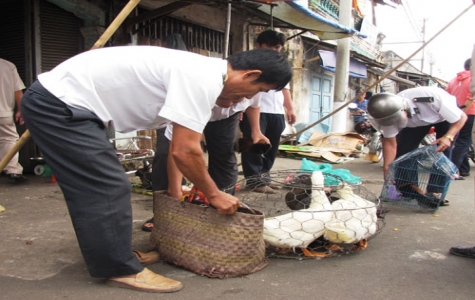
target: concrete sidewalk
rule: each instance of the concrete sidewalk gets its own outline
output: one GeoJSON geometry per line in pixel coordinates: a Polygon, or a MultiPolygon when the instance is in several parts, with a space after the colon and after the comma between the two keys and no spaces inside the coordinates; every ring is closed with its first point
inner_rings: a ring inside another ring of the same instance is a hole
{"type": "MultiPolygon", "coordinates": [[[[386,224],[381,233],[370,241],[367,250],[338,257],[310,260],[284,259],[271,258],[268,266],[261,271],[244,277],[221,280],[206,278],[162,262],[149,266],[151,270],[180,281],[184,284],[184,290],[171,294],[152,294],[110,287],[103,284],[103,280],[91,278],[86,270],[60,189],[49,177],[40,177],[28,174],[29,182],[24,184],[12,184],[4,177],[0,178],[0,203],[6,210],[0,216],[0,299],[9,299],[213,299],[348,299],[353,298],[376,299],[445,299],[475,299],[475,259],[461,258],[448,254],[448,248],[457,245],[475,245],[474,206],[474,177],[452,182],[447,197],[451,202],[450,206],[440,208],[437,214],[421,213],[398,207],[386,207],[391,210],[385,217],[386,224]]],[[[135,249],[145,251],[148,244],[149,234],[140,230],[142,223],[152,216],[152,196],[133,194],[132,203],[134,218],[133,244],[135,249]]],[[[362,177],[364,186],[379,196],[383,185],[382,166],[360,159],[333,166],[350,170],[353,175],[362,177]]],[[[298,169],[302,163],[299,159],[278,158],[274,170],[298,169]]]]}

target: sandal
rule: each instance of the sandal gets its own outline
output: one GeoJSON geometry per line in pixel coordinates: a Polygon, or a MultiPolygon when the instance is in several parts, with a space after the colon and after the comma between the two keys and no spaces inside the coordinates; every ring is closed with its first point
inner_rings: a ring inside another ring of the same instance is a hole
{"type": "MultiPolygon", "coordinates": [[[[450,204],[449,200],[446,199],[440,203],[439,206],[449,206],[450,204]]],[[[435,199],[440,199],[442,197],[442,193],[431,193],[431,196],[437,198],[435,199]]]]}
{"type": "Polygon", "coordinates": [[[154,219],[152,218],[148,220],[142,225],[142,231],[151,232],[153,229],[154,223],[154,219]]]}
{"type": "Polygon", "coordinates": [[[133,251],[134,254],[142,265],[149,265],[158,262],[160,259],[159,253],[156,251],[146,252],[148,253],[137,251],[133,251]]]}
{"type": "Polygon", "coordinates": [[[439,206],[449,206],[450,204],[449,200],[443,200],[445,201],[441,202],[439,206]]]}

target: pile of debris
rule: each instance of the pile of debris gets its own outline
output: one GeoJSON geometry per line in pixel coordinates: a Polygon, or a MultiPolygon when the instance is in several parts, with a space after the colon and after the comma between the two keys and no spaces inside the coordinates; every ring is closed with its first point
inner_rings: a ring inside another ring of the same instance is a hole
{"type": "Polygon", "coordinates": [[[364,147],[365,141],[364,137],[359,134],[354,132],[336,133],[327,134],[315,131],[307,141],[296,145],[279,145],[279,151],[283,156],[315,158],[334,163],[340,163],[345,161],[352,157],[357,157],[361,155],[364,147]]]}

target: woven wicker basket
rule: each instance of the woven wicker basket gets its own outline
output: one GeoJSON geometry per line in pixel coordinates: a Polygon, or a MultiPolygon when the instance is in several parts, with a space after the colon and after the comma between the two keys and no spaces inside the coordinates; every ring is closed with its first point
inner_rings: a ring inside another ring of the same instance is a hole
{"type": "Polygon", "coordinates": [[[220,215],[215,209],[177,200],[167,196],[162,192],[154,192],[154,226],[151,235],[151,248],[157,250],[165,261],[187,269],[195,273],[209,277],[218,278],[238,277],[259,271],[268,265],[265,253],[265,244],[263,238],[263,225],[264,217],[262,213],[253,214],[243,209],[232,215],[220,215]]]}

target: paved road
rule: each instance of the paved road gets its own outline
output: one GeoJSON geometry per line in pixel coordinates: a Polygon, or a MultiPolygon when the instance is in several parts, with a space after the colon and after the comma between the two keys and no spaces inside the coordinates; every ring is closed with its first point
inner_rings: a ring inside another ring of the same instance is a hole
{"type": "MultiPolygon", "coordinates": [[[[42,300],[63,299],[219,299],[269,299],[273,300],[286,299],[406,299],[429,300],[445,299],[475,299],[475,259],[466,259],[447,254],[451,246],[460,244],[475,245],[474,202],[474,177],[452,183],[447,197],[451,202],[450,207],[443,207],[435,214],[417,212],[392,206],[385,219],[386,225],[380,234],[371,240],[367,249],[358,253],[316,260],[270,259],[269,265],[261,271],[244,277],[223,280],[206,278],[165,263],[159,263],[149,266],[151,270],[183,282],[184,290],[171,294],[151,294],[109,287],[103,284],[103,280],[90,278],[81,257],[60,189],[47,178],[28,175],[30,180],[27,184],[15,185],[8,183],[5,177],[0,178],[0,202],[6,209],[0,216],[0,299],[38,299],[42,300]]],[[[134,216],[133,246],[139,250],[147,250],[149,234],[140,230],[142,222],[152,215],[152,196],[134,194],[132,201],[134,216]]],[[[379,195],[383,184],[381,166],[360,159],[332,167],[349,169],[354,175],[362,177],[364,186],[379,195]]],[[[279,158],[274,169],[296,169],[300,167],[300,160],[279,158]]]]}

